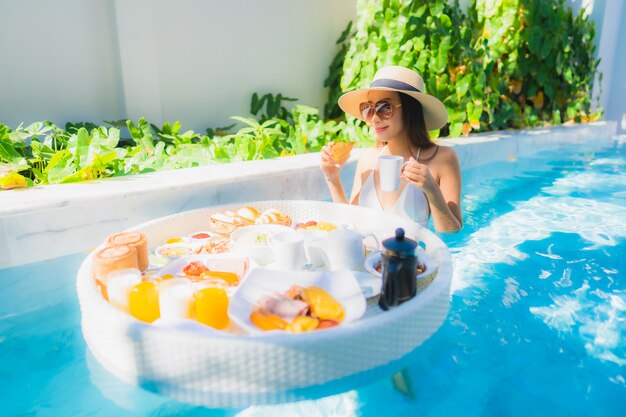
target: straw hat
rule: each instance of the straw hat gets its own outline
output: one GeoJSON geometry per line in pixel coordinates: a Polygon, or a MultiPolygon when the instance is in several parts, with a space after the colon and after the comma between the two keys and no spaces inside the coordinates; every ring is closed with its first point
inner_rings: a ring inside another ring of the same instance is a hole
{"type": "Polygon", "coordinates": [[[418,73],[405,67],[397,66],[389,66],[381,68],[377,71],[369,88],[352,91],[344,94],[339,98],[338,103],[341,109],[347,113],[363,121],[359,106],[363,102],[368,101],[368,93],[373,90],[392,91],[403,93],[412,97],[421,103],[423,110],[426,127],[429,130],[435,130],[444,126],[448,120],[448,113],[443,103],[433,96],[426,94],[423,80],[418,73]]]}

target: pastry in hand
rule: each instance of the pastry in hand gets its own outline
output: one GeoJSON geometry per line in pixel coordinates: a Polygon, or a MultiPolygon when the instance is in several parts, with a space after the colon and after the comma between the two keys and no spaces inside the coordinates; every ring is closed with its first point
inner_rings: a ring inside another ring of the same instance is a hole
{"type": "Polygon", "coordinates": [[[343,162],[347,157],[354,146],[354,142],[336,142],[331,145],[332,157],[333,161],[338,164],[343,162]]]}

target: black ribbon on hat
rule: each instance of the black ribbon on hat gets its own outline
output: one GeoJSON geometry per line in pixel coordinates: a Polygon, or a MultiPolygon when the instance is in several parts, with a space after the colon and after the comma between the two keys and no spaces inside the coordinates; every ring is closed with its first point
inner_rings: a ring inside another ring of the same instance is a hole
{"type": "Polygon", "coordinates": [[[384,87],[402,90],[421,92],[420,90],[409,84],[405,83],[401,81],[390,79],[378,79],[371,83],[370,87],[384,87]]]}

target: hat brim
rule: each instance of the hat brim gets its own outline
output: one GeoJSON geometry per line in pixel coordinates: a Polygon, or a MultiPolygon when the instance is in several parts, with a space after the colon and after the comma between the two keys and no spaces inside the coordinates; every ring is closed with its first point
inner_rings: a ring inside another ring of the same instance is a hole
{"type": "Polygon", "coordinates": [[[392,91],[405,94],[412,97],[421,103],[423,110],[426,127],[429,131],[442,128],[448,122],[448,113],[444,104],[438,99],[428,94],[385,87],[374,87],[364,89],[356,90],[343,94],[338,101],[340,108],[345,112],[359,119],[364,121],[360,111],[360,104],[364,102],[368,101],[368,93],[371,91],[392,91]]]}

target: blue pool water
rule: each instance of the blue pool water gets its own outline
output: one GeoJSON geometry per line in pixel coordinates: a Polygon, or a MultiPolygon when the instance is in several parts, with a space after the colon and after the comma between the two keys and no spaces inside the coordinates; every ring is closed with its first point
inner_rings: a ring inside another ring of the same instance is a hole
{"type": "Polygon", "coordinates": [[[276,416],[281,415],[314,416],[611,416],[624,415],[626,406],[626,144],[617,142],[598,153],[585,153],[572,148],[464,171],[464,230],[458,234],[442,236],[451,249],[455,266],[450,314],[441,329],[408,357],[406,371],[412,383],[412,397],[396,390],[388,377],[374,384],[320,399],[273,406],[253,406],[243,409],[208,409],[164,398],[116,380],[99,366],[87,351],[80,329],[80,313],[73,282],[84,253],[35,264],[0,270],[0,409],[0,416],[276,416]]]}

